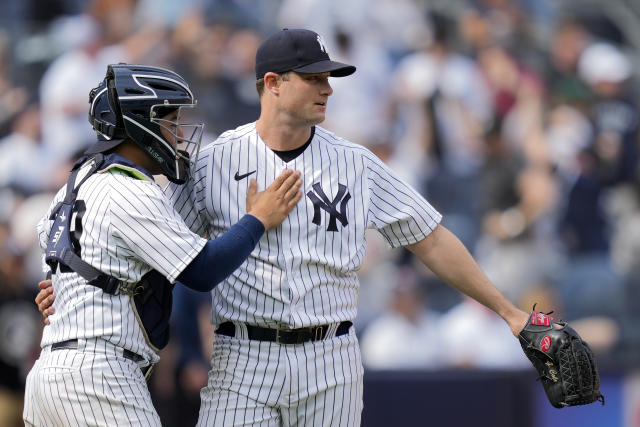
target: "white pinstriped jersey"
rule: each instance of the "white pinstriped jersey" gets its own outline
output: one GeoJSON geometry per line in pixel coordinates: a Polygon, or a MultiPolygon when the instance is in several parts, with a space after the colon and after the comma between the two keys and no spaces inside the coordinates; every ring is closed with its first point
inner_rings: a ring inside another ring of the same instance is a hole
{"type": "Polygon", "coordinates": [[[193,181],[183,186],[169,185],[165,190],[184,220],[194,232],[214,238],[226,232],[246,211],[246,196],[250,178],[257,178],[259,190],[265,189],[285,169],[301,170],[303,182],[303,198],[280,226],[266,232],[246,262],[212,291],[213,305],[212,323],[217,324],[228,320],[270,327],[296,328],[352,320],[356,315],[359,282],[357,275],[365,253],[365,228],[376,228],[394,248],[418,242],[430,233],[441,220],[441,215],[416,191],[404,182],[379,159],[364,147],[345,140],[317,125],[310,145],[294,159],[286,163],[259,138],[254,122],[224,133],[213,143],[201,149],[193,181]]]}
{"type": "MultiPolygon", "coordinates": [[[[79,189],[77,200],[84,200],[86,208],[81,220],[82,230],[80,238],[81,258],[95,268],[124,282],[137,283],[150,269],[155,269],[172,282],[202,249],[207,241],[189,230],[157,184],[149,179],[135,179],[113,164],[108,170],[95,173],[79,189]]],[[[134,309],[133,297],[126,294],[110,295],[91,285],[75,272],[59,273],[53,275],[53,284],[56,294],[55,313],[49,317],[51,325],[45,326],[41,346],[77,338],[102,338],[111,343],[143,356],[152,363],[158,360],[157,354],[147,341],[134,309]]],[[[64,198],[66,191],[65,185],[57,194],[48,211],[38,225],[40,246],[45,250],[53,222],[48,217],[56,203],[64,198]]],[[[88,169],[88,162],[79,173],[75,183],[80,182],[88,169]]],[[[44,263],[45,272],[50,268],[44,263]]]]}

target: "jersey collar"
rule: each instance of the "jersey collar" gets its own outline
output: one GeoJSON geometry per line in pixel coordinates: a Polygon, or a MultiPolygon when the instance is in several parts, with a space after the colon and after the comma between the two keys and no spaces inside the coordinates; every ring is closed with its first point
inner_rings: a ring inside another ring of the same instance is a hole
{"type": "Polygon", "coordinates": [[[98,172],[103,173],[112,170],[121,170],[137,179],[149,181],[154,181],[153,175],[143,168],[135,164],[121,155],[115,153],[106,154],[102,169],[98,172]]]}
{"type": "Polygon", "coordinates": [[[294,159],[304,152],[311,143],[313,139],[315,132],[315,126],[312,126],[310,136],[308,140],[302,146],[292,150],[281,151],[277,150],[271,150],[286,163],[294,159]]]}

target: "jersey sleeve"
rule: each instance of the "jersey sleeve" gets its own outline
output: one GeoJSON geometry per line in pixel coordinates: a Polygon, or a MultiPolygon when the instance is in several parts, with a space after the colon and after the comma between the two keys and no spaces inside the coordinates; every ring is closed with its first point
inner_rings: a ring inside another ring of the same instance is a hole
{"type": "Polygon", "coordinates": [[[392,247],[406,246],[417,242],[426,237],[440,223],[442,216],[429,202],[412,187],[401,179],[392,170],[373,154],[368,154],[365,161],[367,168],[365,172],[369,191],[369,205],[368,212],[369,224],[380,232],[392,247]]]}
{"type": "Polygon", "coordinates": [[[202,249],[207,241],[191,231],[159,187],[155,183],[136,181],[133,185],[121,186],[112,189],[112,195],[110,205],[110,219],[114,234],[132,253],[154,269],[161,273],[171,282],[175,282],[176,278],[202,249]]]}

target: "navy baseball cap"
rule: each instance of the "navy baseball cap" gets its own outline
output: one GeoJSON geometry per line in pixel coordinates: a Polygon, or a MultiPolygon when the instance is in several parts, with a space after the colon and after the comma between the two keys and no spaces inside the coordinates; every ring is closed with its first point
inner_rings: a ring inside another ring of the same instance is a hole
{"type": "Polygon", "coordinates": [[[285,28],[265,39],[258,48],[256,55],[256,78],[261,80],[267,72],[281,73],[291,71],[308,74],[329,72],[331,77],[342,77],[350,75],[355,72],[356,67],[354,66],[330,60],[322,37],[313,31],[302,29],[289,29],[285,28]]]}

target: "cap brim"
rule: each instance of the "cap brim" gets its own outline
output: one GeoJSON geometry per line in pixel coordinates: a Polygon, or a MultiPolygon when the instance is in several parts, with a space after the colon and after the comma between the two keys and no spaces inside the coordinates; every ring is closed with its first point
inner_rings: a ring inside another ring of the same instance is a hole
{"type": "Polygon", "coordinates": [[[293,71],[304,74],[321,73],[329,72],[331,77],[343,77],[351,75],[356,71],[356,67],[351,65],[329,60],[324,60],[293,69],[293,71]]]}
{"type": "Polygon", "coordinates": [[[102,153],[114,148],[126,140],[124,139],[115,139],[111,140],[100,140],[95,143],[88,148],[83,154],[93,154],[102,153]]]}

